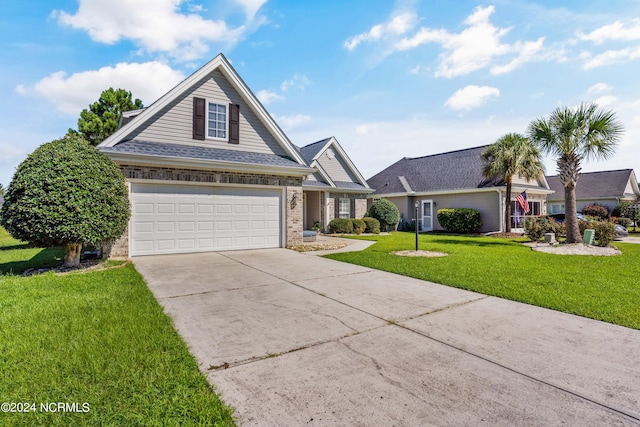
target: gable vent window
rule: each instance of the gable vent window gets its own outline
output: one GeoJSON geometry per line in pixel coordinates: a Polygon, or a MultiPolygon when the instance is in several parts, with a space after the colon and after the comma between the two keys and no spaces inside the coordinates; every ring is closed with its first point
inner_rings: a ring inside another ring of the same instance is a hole
{"type": "Polygon", "coordinates": [[[193,107],[193,139],[200,140],[212,139],[225,141],[231,144],[239,144],[239,112],[240,106],[236,104],[227,104],[215,102],[208,102],[203,98],[194,98],[193,107]]]}

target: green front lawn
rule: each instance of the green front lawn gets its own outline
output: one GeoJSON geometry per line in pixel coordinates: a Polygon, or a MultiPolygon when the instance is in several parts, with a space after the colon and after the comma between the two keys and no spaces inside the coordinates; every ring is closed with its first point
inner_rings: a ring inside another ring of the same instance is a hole
{"type": "Polygon", "coordinates": [[[0,287],[0,402],[34,403],[35,413],[0,412],[0,426],[59,425],[133,426],[190,425],[233,425],[232,412],[211,389],[185,345],[133,266],[129,265],[94,272],[57,275],[50,273],[28,277],[7,274],[11,269],[15,274],[27,268],[60,263],[60,249],[30,249],[10,238],[0,228],[0,287]],[[56,410],[58,402],[66,403],[73,412],[56,410]],[[56,412],[46,412],[43,408],[53,408],[56,412]]]}
{"type": "Polygon", "coordinates": [[[403,257],[390,254],[394,251],[415,249],[415,234],[398,232],[387,236],[363,238],[369,240],[377,240],[376,244],[361,252],[331,254],[328,258],[356,264],[495,296],[557,310],[633,328],[640,330],[640,244],[614,243],[622,251],[622,255],[610,257],[555,255],[533,251],[516,240],[486,237],[473,237],[429,234],[419,236],[420,250],[446,252],[449,256],[437,258],[403,257]]]}

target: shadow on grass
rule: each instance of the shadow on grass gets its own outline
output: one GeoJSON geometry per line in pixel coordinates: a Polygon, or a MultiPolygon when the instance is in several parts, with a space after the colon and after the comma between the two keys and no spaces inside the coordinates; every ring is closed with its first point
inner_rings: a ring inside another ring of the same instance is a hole
{"type": "Polygon", "coordinates": [[[0,251],[12,250],[25,249],[33,248],[32,244],[26,243],[22,243],[18,244],[9,246],[0,246],[0,251]]]}
{"type": "MultiPolygon", "coordinates": [[[[0,275],[16,275],[21,274],[26,270],[30,268],[47,268],[56,266],[62,263],[64,258],[64,249],[59,247],[43,248],[36,254],[29,259],[25,260],[5,262],[6,263],[0,263],[0,275]]],[[[16,245],[13,249],[21,249],[23,245],[16,245]]]]}
{"type": "Polygon", "coordinates": [[[457,245],[472,246],[486,247],[497,246],[512,246],[517,243],[515,243],[512,241],[508,241],[502,242],[496,241],[468,240],[460,240],[448,239],[436,238],[432,240],[431,239],[430,243],[437,243],[457,245]]]}

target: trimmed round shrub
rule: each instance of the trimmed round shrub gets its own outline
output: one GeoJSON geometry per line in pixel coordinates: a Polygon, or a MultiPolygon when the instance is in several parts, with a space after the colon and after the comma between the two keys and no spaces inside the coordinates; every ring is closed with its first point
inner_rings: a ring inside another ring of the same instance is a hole
{"type": "Polygon", "coordinates": [[[366,223],[361,219],[352,218],[351,220],[353,228],[353,230],[356,234],[360,234],[364,232],[366,228],[366,223]]]}
{"type": "Polygon", "coordinates": [[[482,225],[480,212],[476,210],[468,208],[444,208],[437,211],[437,217],[438,221],[445,231],[453,233],[462,233],[464,234],[476,232],[482,225]]]}
{"type": "Polygon", "coordinates": [[[130,209],[125,179],[118,166],[104,154],[100,152],[79,136],[66,136],[60,139],[41,145],[20,164],[7,191],[6,200],[0,212],[2,226],[15,238],[40,246],[66,246],[65,266],[79,265],[80,252],[83,244],[95,245],[104,242],[114,241],[124,233],[130,216],[130,209]]]}
{"type": "Polygon", "coordinates": [[[386,199],[380,199],[372,204],[366,216],[372,217],[378,220],[380,224],[380,231],[391,231],[395,229],[400,220],[400,214],[398,209],[393,203],[386,199]]]}
{"type": "Polygon", "coordinates": [[[330,221],[329,226],[330,233],[343,234],[349,234],[353,232],[353,225],[350,219],[341,218],[337,218],[330,221]]]}
{"type": "Polygon", "coordinates": [[[370,217],[364,217],[363,220],[365,224],[365,233],[369,233],[378,234],[380,233],[380,223],[377,219],[370,217]]]}
{"type": "Polygon", "coordinates": [[[609,209],[607,206],[596,204],[592,204],[584,207],[581,212],[584,215],[594,217],[601,219],[608,219],[611,214],[609,209]]]}
{"type": "Polygon", "coordinates": [[[630,228],[634,222],[629,218],[619,217],[621,218],[616,218],[614,222],[623,226],[626,228],[630,228]]]}

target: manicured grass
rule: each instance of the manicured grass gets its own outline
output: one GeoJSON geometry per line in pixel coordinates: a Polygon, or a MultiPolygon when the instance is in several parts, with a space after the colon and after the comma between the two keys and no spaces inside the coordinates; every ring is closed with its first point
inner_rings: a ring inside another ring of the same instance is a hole
{"type": "Polygon", "coordinates": [[[30,268],[46,268],[55,266],[62,263],[64,256],[64,248],[32,248],[29,244],[18,241],[14,239],[0,226],[0,275],[11,274],[20,274],[21,272],[30,268]]]}
{"type": "Polygon", "coordinates": [[[434,258],[412,257],[399,257],[389,252],[415,249],[415,234],[398,232],[385,236],[362,238],[369,240],[378,240],[376,244],[362,252],[327,254],[330,258],[456,287],[570,313],[633,328],[640,330],[640,244],[614,243],[622,251],[622,255],[609,257],[556,255],[536,252],[512,239],[439,235],[421,235],[419,239],[420,249],[449,253],[446,257],[434,258]]]}
{"type": "MultiPolygon", "coordinates": [[[[0,392],[1,402],[35,402],[37,412],[21,413],[0,412],[0,426],[31,426],[35,425],[156,426],[173,425],[188,426],[233,425],[232,412],[211,389],[185,345],[133,266],[127,266],[86,273],[56,275],[52,273],[28,277],[9,275],[0,276],[0,392]],[[39,405],[53,402],[77,403],[80,410],[88,408],[88,412],[43,412],[39,405]]],[[[21,249],[5,235],[0,237],[0,266],[10,263],[34,263],[32,249],[21,249]]]]}

